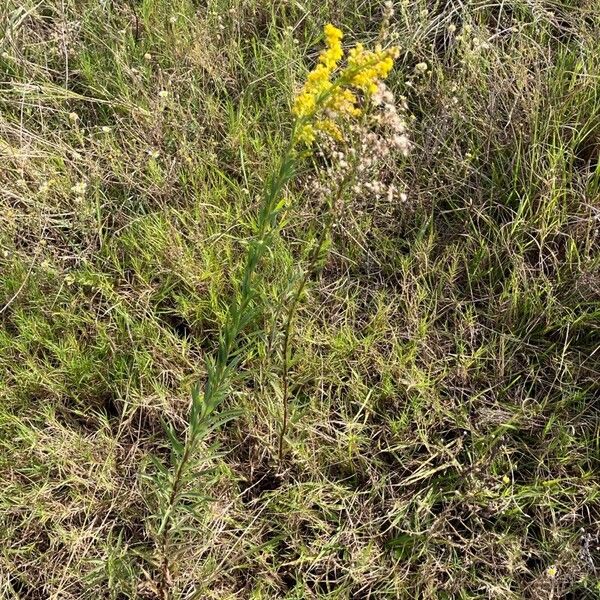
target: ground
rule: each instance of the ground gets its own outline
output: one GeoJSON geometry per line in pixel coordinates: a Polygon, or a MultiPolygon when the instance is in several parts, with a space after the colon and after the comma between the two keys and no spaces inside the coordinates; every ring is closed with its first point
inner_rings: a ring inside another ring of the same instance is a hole
{"type": "Polygon", "coordinates": [[[291,134],[291,103],[323,45],[322,27],[330,21],[345,31],[344,45],[374,44],[384,8],[375,0],[7,0],[0,9],[0,597],[30,599],[271,598],[306,599],[591,599],[600,598],[600,10],[597,0],[395,1],[390,33],[401,51],[388,84],[399,102],[406,102],[410,155],[386,166],[386,177],[406,186],[402,198],[349,196],[333,223],[327,253],[309,275],[290,334],[289,419],[281,452],[284,309],[323,228],[323,213],[307,177],[318,165],[307,159],[281,196],[287,202],[280,228],[258,271],[256,314],[243,330],[237,372],[218,411],[240,411],[205,435],[196,451],[187,492],[172,518],[168,580],[161,582],[163,493],[172,481],[176,440],[186,440],[192,387],[204,383],[240,279],[263,188],[291,134]]]}

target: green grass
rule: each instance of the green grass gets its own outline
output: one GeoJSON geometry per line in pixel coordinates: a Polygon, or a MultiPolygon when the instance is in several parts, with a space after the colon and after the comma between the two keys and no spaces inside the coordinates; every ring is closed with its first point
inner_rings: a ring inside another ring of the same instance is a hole
{"type": "MultiPolygon", "coordinates": [[[[403,48],[389,86],[407,102],[413,148],[409,158],[389,166],[386,176],[407,184],[406,203],[349,194],[334,226],[323,271],[311,277],[293,322],[289,414],[282,461],[278,459],[282,414],[282,337],[291,291],[307,268],[325,216],[304,170],[287,190],[282,228],[259,270],[254,320],[244,330],[239,372],[222,406],[242,413],[201,440],[192,474],[193,489],[174,521],[168,598],[329,599],[600,599],[600,6],[596,0],[396,2],[392,30],[403,48]],[[425,76],[414,73],[419,61],[429,64],[425,76]]],[[[348,44],[375,40],[382,9],[377,1],[148,0],[125,2],[7,0],[0,13],[0,598],[146,599],[158,596],[161,499],[156,483],[158,464],[169,464],[172,448],[167,429],[185,437],[193,385],[206,379],[206,359],[214,354],[239,284],[265,181],[277,164],[291,131],[290,101],[314,62],[326,21],[343,28],[348,44]]]]}

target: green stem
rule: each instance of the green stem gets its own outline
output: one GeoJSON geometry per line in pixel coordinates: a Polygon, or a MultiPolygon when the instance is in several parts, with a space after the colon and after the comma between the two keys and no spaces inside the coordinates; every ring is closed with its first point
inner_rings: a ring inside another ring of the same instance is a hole
{"type": "Polygon", "coordinates": [[[322,252],[324,245],[331,230],[335,213],[335,207],[339,201],[347,184],[351,180],[351,175],[345,177],[340,184],[333,199],[329,204],[325,223],[321,230],[315,246],[310,256],[309,263],[296,289],[289,307],[284,330],[283,349],[282,386],[282,422],[278,440],[278,460],[281,468],[283,460],[283,448],[285,435],[287,431],[289,418],[289,367],[291,359],[291,336],[292,326],[299,302],[308,282],[309,278],[313,273],[318,260],[322,252]]]}
{"type": "Polygon", "coordinates": [[[250,319],[253,299],[255,294],[255,278],[258,267],[276,231],[280,209],[279,201],[282,190],[294,174],[295,150],[291,142],[283,155],[277,170],[267,183],[258,217],[257,232],[249,247],[238,298],[231,303],[224,331],[220,338],[214,364],[208,363],[208,375],[203,394],[194,394],[190,413],[188,434],[183,450],[178,456],[167,502],[164,512],[159,545],[160,561],[158,588],[160,597],[166,599],[170,598],[171,578],[171,565],[170,552],[174,515],[182,494],[186,476],[191,465],[195,448],[206,429],[206,424],[209,418],[222,401],[226,393],[232,371],[233,353],[243,329],[250,319]]]}

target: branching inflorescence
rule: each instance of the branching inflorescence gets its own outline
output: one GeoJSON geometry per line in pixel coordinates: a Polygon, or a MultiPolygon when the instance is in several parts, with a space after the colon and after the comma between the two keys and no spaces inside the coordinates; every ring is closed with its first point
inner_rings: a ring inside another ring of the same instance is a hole
{"type": "Polygon", "coordinates": [[[373,51],[365,49],[362,44],[358,44],[349,51],[345,67],[339,68],[345,54],[342,44],[343,32],[331,24],[327,24],[324,29],[326,48],[320,55],[317,65],[308,75],[305,84],[295,99],[292,111],[297,121],[295,140],[309,146],[313,144],[319,132],[329,135],[335,139],[342,140],[344,136],[344,129],[350,121],[363,115],[363,110],[359,105],[358,92],[368,98],[378,91],[380,83],[387,78],[399,53],[396,47],[384,49],[379,45],[373,51]]]}

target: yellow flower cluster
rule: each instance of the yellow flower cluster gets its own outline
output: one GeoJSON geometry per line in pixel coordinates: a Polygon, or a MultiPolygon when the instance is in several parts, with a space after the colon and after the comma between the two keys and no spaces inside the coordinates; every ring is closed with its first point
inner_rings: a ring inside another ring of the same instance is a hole
{"type": "Polygon", "coordinates": [[[330,24],[325,26],[325,34],[326,48],[319,57],[319,61],[314,70],[309,73],[305,84],[295,100],[293,111],[297,117],[308,116],[315,110],[316,106],[317,98],[325,94],[331,89],[332,85],[330,78],[332,73],[337,67],[339,62],[343,56],[343,51],[341,42],[343,35],[341,31],[330,24]]]}
{"type": "Polygon", "coordinates": [[[331,72],[337,67],[339,62],[343,57],[343,52],[342,43],[343,35],[342,31],[331,24],[327,24],[324,28],[324,33],[326,45],[326,50],[322,52],[320,59],[320,63],[326,67],[331,72]]]}
{"type": "Polygon", "coordinates": [[[394,60],[398,54],[398,49],[383,50],[379,45],[374,51],[365,50],[362,44],[357,44],[356,47],[350,50],[348,60],[348,69],[355,73],[351,78],[351,84],[364,92],[373,95],[377,90],[377,81],[385,79],[388,76],[394,65],[394,60]]]}
{"type": "Polygon", "coordinates": [[[386,78],[393,66],[397,53],[397,49],[383,50],[379,47],[374,51],[368,51],[360,44],[350,50],[347,65],[332,82],[332,77],[344,56],[342,44],[343,32],[331,24],[327,24],[324,29],[326,48],[321,54],[317,65],[309,74],[303,87],[295,99],[292,111],[298,122],[296,140],[309,145],[314,141],[317,132],[321,131],[337,139],[343,139],[342,131],[336,119],[360,116],[361,110],[357,107],[358,99],[351,87],[367,95],[372,95],[377,89],[377,82],[386,78]],[[320,111],[326,114],[325,118],[319,116],[320,111]]]}
{"type": "MultiPolygon", "coordinates": [[[[333,85],[331,81],[331,75],[337,68],[340,61],[343,57],[342,39],[344,34],[337,28],[328,23],[324,30],[326,48],[320,55],[318,64],[308,75],[307,80],[294,102],[293,113],[297,118],[309,120],[318,109],[317,103],[324,101],[327,94],[331,92],[333,85]]],[[[307,122],[300,126],[298,133],[298,139],[308,144],[312,143],[315,137],[315,127],[313,123],[307,122]]],[[[324,127],[331,129],[332,122],[324,127]]]]}

